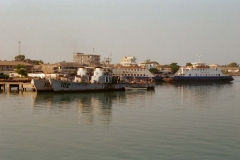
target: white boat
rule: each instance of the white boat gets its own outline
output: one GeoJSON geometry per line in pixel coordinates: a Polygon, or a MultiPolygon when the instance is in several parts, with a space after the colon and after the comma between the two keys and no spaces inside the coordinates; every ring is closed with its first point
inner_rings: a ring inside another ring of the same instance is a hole
{"type": "Polygon", "coordinates": [[[74,79],[72,81],[67,78],[62,77],[62,79],[61,80],[53,79],[46,80],[40,79],[32,79],[32,84],[34,84],[37,91],[50,91],[63,92],[67,91],[71,92],[84,91],[96,91],[117,90],[125,90],[125,87],[139,88],[147,86],[147,89],[152,88],[154,88],[155,84],[154,82],[148,83],[126,83],[126,81],[122,80],[120,80],[118,76],[112,76],[111,70],[99,67],[95,68],[93,75],[94,76],[90,76],[90,70],[92,69],[80,67],[78,70],[77,74],[74,79]]]}
{"type": "Polygon", "coordinates": [[[93,77],[92,75],[90,78],[90,75],[86,68],[79,68],[77,75],[74,81],[67,81],[51,79],[49,80],[51,84],[54,91],[59,92],[63,92],[70,91],[68,92],[81,91],[97,91],[116,90],[123,90],[125,89],[126,83],[119,82],[117,78],[118,77],[113,77],[110,73],[106,71],[101,67],[96,67],[94,71],[93,77]]]}
{"type": "Polygon", "coordinates": [[[180,67],[173,77],[167,80],[169,82],[228,82],[234,80],[232,77],[233,76],[224,75],[219,68],[215,67],[210,67],[203,62],[198,62],[192,63],[192,66],[188,66],[180,67]]]}

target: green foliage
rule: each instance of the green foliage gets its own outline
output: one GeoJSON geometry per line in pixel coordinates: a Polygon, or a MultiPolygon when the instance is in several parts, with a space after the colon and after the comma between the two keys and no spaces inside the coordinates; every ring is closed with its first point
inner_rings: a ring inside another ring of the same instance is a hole
{"type": "Polygon", "coordinates": [[[150,68],[149,71],[154,74],[158,74],[158,72],[159,72],[157,68],[150,68]]]}
{"type": "Polygon", "coordinates": [[[25,59],[25,55],[17,55],[19,56],[15,56],[15,61],[24,61],[25,59]]]}
{"type": "Polygon", "coordinates": [[[229,73],[228,70],[223,70],[222,73],[224,74],[228,74],[229,73]]]}
{"type": "Polygon", "coordinates": [[[33,60],[32,63],[34,65],[38,65],[43,64],[43,61],[41,60],[33,60]]]}
{"type": "Polygon", "coordinates": [[[170,64],[170,68],[172,72],[172,73],[176,73],[179,69],[180,66],[177,65],[177,63],[172,63],[170,64]]]}
{"type": "Polygon", "coordinates": [[[0,73],[0,79],[8,79],[9,77],[9,75],[2,73],[0,73]]]}
{"type": "Polygon", "coordinates": [[[29,76],[28,75],[28,71],[27,73],[26,66],[25,65],[17,64],[19,65],[15,66],[16,72],[21,75],[25,77],[29,76]]]}
{"type": "Polygon", "coordinates": [[[186,66],[192,66],[192,65],[189,61],[188,63],[187,61],[186,66]]]}
{"type": "Polygon", "coordinates": [[[239,65],[235,62],[233,62],[229,64],[228,63],[227,67],[239,67],[239,65]]]}

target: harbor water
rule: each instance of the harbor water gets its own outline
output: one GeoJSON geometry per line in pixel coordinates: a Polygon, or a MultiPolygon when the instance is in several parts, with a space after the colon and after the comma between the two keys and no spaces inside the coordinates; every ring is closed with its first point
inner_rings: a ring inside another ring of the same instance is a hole
{"type": "Polygon", "coordinates": [[[187,84],[177,84],[159,83],[154,90],[136,90],[112,92],[72,93],[52,93],[22,92],[0,92],[0,160],[25,160],[29,159],[40,160],[72,160],[79,159],[90,160],[94,159],[101,160],[108,160],[137,159],[139,160],[154,159],[211,160],[215,159],[220,160],[230,159],[235,160],[240,159],[240,77],[234,77],[234,81],[229,83],[187,84]]]}

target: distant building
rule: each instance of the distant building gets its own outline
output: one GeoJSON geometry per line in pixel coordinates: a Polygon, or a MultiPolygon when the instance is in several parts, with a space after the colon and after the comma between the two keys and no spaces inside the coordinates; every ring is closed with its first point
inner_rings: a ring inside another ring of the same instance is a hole
{"type": "Polygon", "coordinates": [[[7,73],[11,73],[16,71],[14,70],[16,66],[20,64],[21,65],[27,66],[26,67],[27,71],[29,72],[33,72],[33,65],[25,62],[19,61],[1,61],[0,59],[0,72],[7,73]]]}
{"type": "Polygon", "coordinates": [[[33,68],[33,72],[36,73],[42,73],[43,72],[42,69],[42,65],[34,65],[33,68]]]}
{"type": "Polygon", "coordinates": [[[78,69],[81,65],[79,63],[71,62],[58,62],[54,64],[43,64],[42,67],[42,71],[46,74],[58,73],[63,74],[71,74],[76,73],[78,69]]]}
{"type": "Polygon", "coordinates": [[[157,68],[159,64],[158,62],[152,61],[150,61],[149,59],[143,62],[140,62],[139,65],[141,68],[145,68],[148,69],[153,68],[157,68]]]}
{"type": "Polygon", "coordinates": [[[209,67],[214,68],[216,68],[220,66],[217,64],[210,64],[209,67]]]}
{"type": "Polygon", "coordinates": [[[133,56],[126,56],[121,59],[121,63],[119,63],[123,66],[132,66],[137,65],[136,60],[137,59],[133,56]]]}
{"type": "Polygon", "coordinates": [[[90,54],[79,53],[75,52],[74,54],[73,52],[73,62],[79,63],[82,66],[99,66],[100,64],[100,55],[96,55],[90,54]]]}

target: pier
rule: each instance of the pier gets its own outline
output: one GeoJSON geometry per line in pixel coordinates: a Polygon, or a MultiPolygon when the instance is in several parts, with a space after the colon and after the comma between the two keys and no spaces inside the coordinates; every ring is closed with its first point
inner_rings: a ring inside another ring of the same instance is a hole
{"type": "Polygon", "coordinates": [[[14,90],[12,89],[16,89],[16,91],[26,91],[30,89],[30,90],[35,91],[36,91],[36,89],[34,85],[30,83],[14,82],[0,82],[0,90],[4,91],[3,92],[7,91],[7,90],[11,92],[12,91],[14,90]]]}

